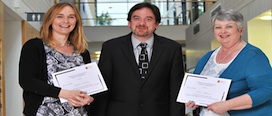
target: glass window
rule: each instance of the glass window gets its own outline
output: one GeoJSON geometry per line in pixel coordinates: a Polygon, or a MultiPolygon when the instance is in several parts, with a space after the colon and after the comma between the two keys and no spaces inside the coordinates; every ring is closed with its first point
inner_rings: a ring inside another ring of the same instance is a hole
{"type": "Polygon", "coordinates": [[[129,11],[131,7],[140,2],[147,1],[149,1],[160,9],[162,19],[161,21],[161,25],[187,25],[191,23],[191,22],[195,20],[204,13],[204,10],[205,2],[196,0],[195,2],[182,0],[168,1],[170,0],[95,0],[84,0],[80,0],[80,4],[79,7],[83,20],[84,26],[122,26],[127,25],[127,14],[129,11]],[[186,8],[189,7],[191,8],[186,8]]]}

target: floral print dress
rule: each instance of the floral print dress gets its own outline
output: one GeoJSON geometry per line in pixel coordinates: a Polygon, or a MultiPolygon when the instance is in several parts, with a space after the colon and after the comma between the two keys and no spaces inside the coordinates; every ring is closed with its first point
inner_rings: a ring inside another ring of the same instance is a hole
{"type": "MultiPolygon", "coordinates": [[[[66,55],[59,52],[52,48],[48,45],[45,43],[44,42],[44,46],[46,54],[46,58],[48,77],[48,84],[53,85],[52,76],[51,74],[53,73],[67,69],[73,68],[73,67],[82,65],[84,64],[83,59],[81,55],[77,53],[73,53],[72,55],[66,55]]],[[[87,116],[87,112],[84,107],[75,107],[68,104],[68,102],[62,103],[60,102],[59,98],[50,97],[46,96],[47,97],[44,97],[43,101],[38,110],[36,116],[87,116]]]]}

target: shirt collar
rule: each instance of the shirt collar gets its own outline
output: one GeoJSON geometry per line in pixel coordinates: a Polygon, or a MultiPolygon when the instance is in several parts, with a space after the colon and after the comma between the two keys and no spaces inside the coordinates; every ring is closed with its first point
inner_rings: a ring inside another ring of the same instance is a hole
{"type": "MultiPolygon", "coordinates": [[[[132,44],[134,49],[136,49],[141,42],[140,40],[139,42],[138,38],[137,40],[133,34],[132,33],[131,38],[132,44]]],[[[144,42],[147,43],[147,48],[152,48],[153,47],[154,39],[154,35],[146,41],[144,42]]]]}

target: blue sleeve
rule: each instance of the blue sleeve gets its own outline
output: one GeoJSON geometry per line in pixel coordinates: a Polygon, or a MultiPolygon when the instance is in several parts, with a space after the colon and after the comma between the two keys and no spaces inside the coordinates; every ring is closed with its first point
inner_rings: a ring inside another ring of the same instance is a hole
{"type": "Polygon", "coordinates": [[[258,105],[262,104],[272,98],[272,71],[269,61],[263,52],[259,51],[249,60],[249,61],[247,64],[245,74],[248,78],[247,77],[246,82],[248,83],[248,87],[252,90],[251,91],[247,93],[249,94],[253,102],[252,107],[258,106],[258,105]]]}

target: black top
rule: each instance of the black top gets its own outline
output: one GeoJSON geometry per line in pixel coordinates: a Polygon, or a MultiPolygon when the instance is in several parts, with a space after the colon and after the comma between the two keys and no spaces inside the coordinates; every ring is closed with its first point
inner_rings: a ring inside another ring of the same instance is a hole
{"type": "MultiPolygon", "coordinates": [[[[23,89],[23,98],[25,102],[24,113],[27,116],[35,116],[37,111],[37,110],[41,104],[44,96],[58,97],[58,95],[61,89],[57,87],[47,84],[48,75],[47,74],[47,68],[46,57],[43,42],[41,39],[35,38],[28,41],[24,44],[22,48],[21,53],[19,64],[19,83],[20,85],[23,89]]],[[[91,61],[90,56],[88,50],[85,51],[85,52],[80,55],[83,57],[84,63],[90,63],[91,61]]]]}

